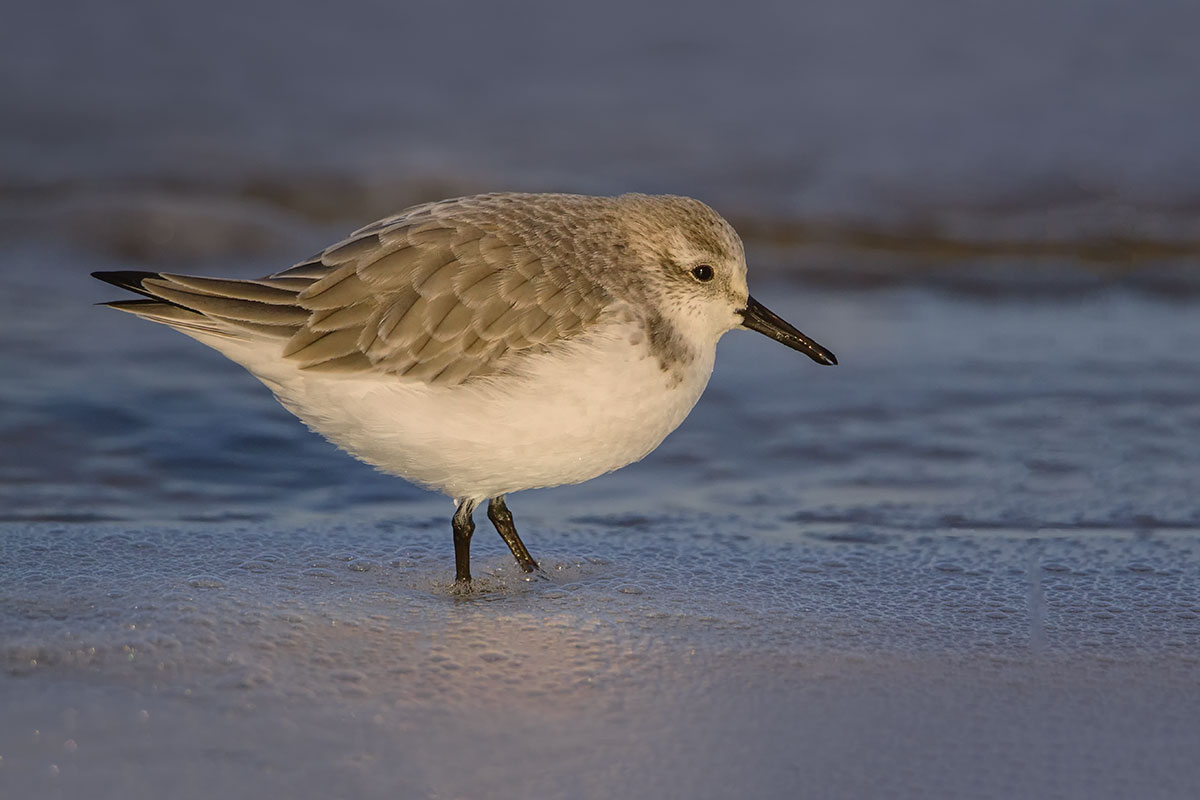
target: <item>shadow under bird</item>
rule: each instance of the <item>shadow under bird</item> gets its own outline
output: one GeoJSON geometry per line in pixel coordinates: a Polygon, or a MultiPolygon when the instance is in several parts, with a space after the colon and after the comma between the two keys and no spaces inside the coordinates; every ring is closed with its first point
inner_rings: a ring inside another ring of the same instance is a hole
{"type": "Polygon", "coordinates": [[[339,447],[382,470],[446,494],[458,502],[452,523],[457,583],[470,582],[469,552],[475,506],[488,499],[488,516],[525,572],[538,568],[518,534],[504,496],[514,491],[582,482],[641,460],[684,420],[710,379],[719,337],[736,327],[758,331],[826,365],[837,364],[834,355],[749,296],[742,242],[730,224],[705,204],[687,197],[629,194],[618,197],[501,193],[459,198],[415,206],[365,227],[306,261],[261,279],[239,280],[136,271],[96,272],[95,277],[143,296],[106,305],[169,326],[223,353],[258,378],[290,412],[339,447]]]}

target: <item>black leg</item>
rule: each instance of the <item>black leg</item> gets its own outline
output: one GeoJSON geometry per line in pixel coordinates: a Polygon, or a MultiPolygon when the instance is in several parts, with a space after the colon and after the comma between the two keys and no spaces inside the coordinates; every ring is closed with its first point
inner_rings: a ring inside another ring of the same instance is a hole
{"type": "Polygon", "coordinates": [[[456,583],[463,584],[469,584],[471,580],[469,560],[470,543],[474,530],[474,525],[472,517],[477,501],[468,499],[460,502],[452,521],[456,571],[456,583]]]}
{"type": "Polygon", "coordinates": [[[516,530],[512,514],[507,508],[503,495],[491,499],[487,513],[489,518],[511,551],[523,571],[529,573],[539,569],[537,564],[521,540],[516,530]]]}

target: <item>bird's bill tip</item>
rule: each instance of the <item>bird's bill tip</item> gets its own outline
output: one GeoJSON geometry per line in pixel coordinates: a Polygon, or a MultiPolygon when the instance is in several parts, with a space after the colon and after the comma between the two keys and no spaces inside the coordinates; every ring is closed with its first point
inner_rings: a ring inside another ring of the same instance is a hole
{"type": "Polygon", "coordinates": [[[768,309],[752,297],[748,297],[747,305],[740,313],[742,320],[742,327],[758,332],[806,355],[819,364],[826,365],[837,365],[838,361],[833,353],[804,334],[768,309]]]}

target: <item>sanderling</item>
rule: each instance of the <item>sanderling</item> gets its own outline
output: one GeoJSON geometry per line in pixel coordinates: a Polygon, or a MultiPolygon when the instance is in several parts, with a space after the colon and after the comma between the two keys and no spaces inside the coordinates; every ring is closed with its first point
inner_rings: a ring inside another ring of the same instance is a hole
{"type": "Polygon", "coordinates": [[[488,515],[523,570],[533,572],[538,566],[519,537],[504,498],[511,491],[583,482],[642,459],[685,419],[710,379],[718,339],[734,327],[758,331],[826,365],[837,364],[834,355],[748,296],[743,245],[731,225],[704,203],[686,197],[631,194],[613,198],[557,194],[498,193],[418,205],[372,224],[289,269],[255,280],[220,279],[141,271],[97,272],[93,276],[148,298],[110,302],[109,306],[170,326],[217,350],[252,373],[302,422],[354,456],[382,470],[451,496],[458,505],[452,521],[457,583],[470,582],[469,550],[476,504],[489,499],[488,515]]]}

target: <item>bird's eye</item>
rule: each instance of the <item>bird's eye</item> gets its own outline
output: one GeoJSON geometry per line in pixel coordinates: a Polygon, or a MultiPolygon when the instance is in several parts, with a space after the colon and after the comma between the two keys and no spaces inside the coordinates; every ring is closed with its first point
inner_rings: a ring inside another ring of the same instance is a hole
{"type": "Polygon", "coordinates": [[[701,282],[706,282],[710,281],[714,278],[715,274],[713,267],[707,264],[702,264],[693,268],[691,271],[692,276],[697,280],[701,282]]]}

